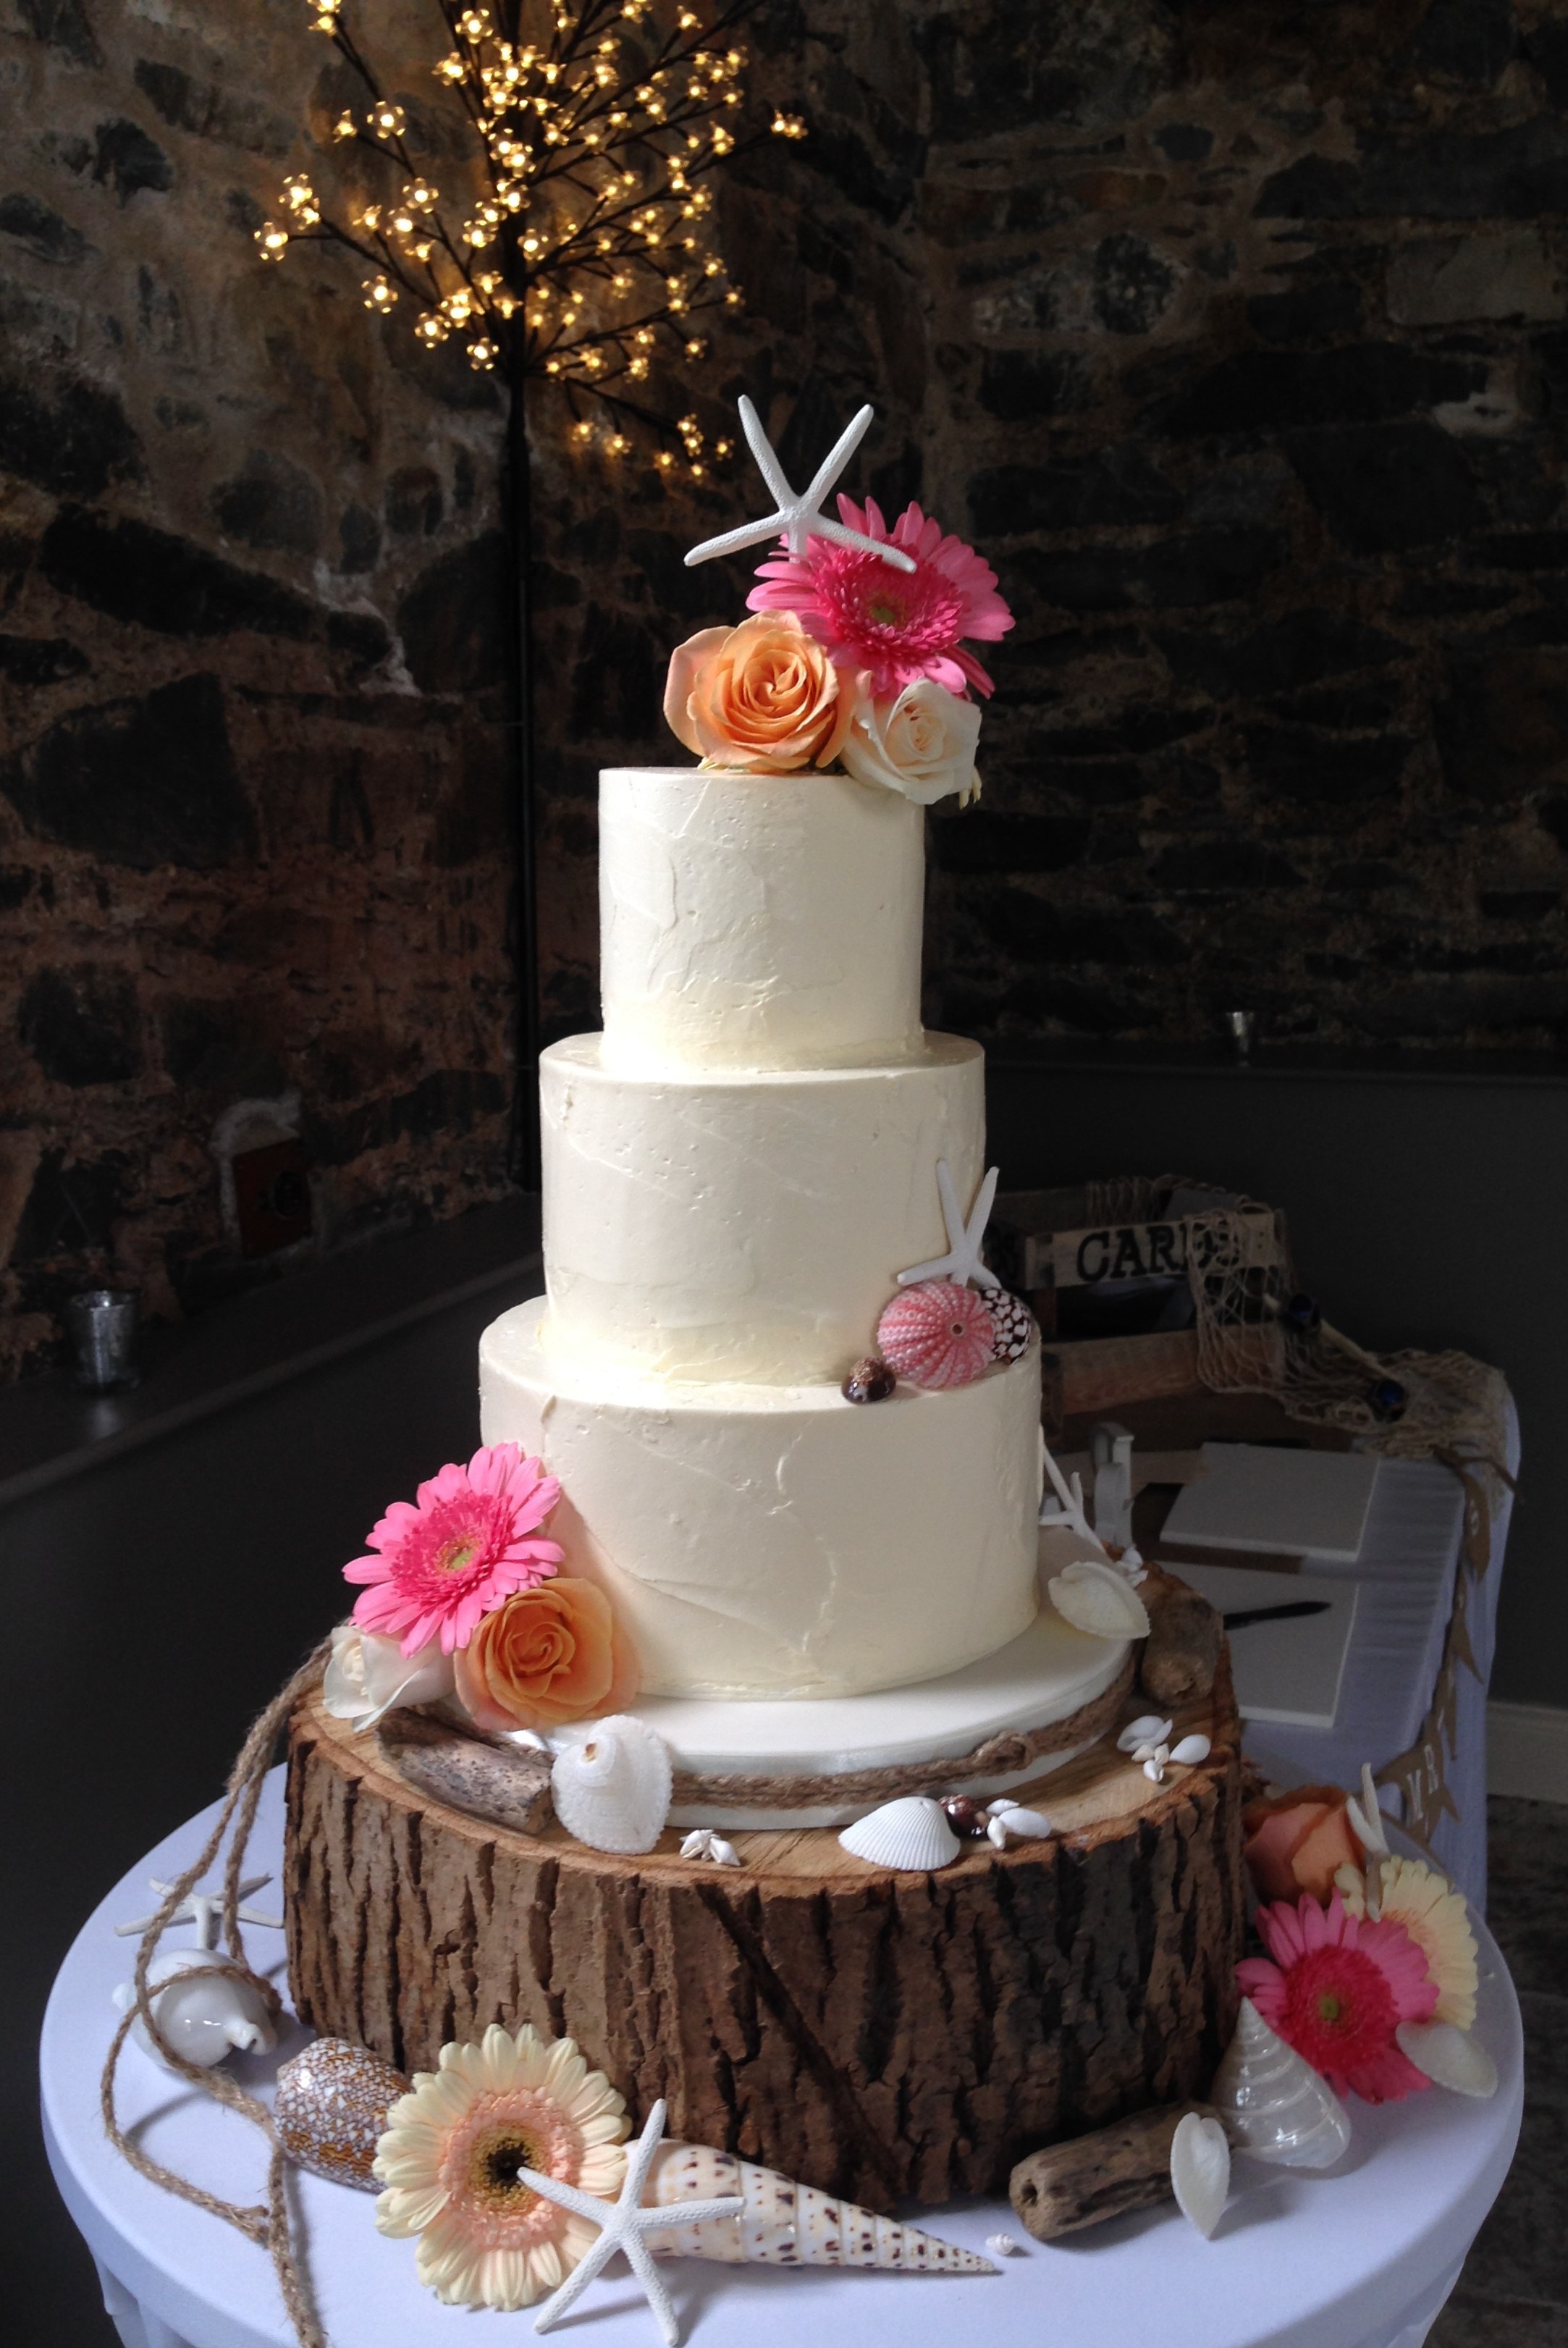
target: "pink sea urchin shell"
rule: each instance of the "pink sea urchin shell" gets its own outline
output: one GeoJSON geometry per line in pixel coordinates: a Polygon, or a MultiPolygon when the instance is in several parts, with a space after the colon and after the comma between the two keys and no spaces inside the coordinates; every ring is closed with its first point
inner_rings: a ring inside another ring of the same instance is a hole
{"type": "Polygon", "coordinates": [[[877,1326],[877,1346],[882,1358],[902,1376],[922,1388],[940,1388],[968,1384],[981,1377],[993,1357],[995,1325],[987,1304],[977,1292],[949,1281],[932,1280],[917,1283],[902,1292],[884,1311],[877,1326]]]}

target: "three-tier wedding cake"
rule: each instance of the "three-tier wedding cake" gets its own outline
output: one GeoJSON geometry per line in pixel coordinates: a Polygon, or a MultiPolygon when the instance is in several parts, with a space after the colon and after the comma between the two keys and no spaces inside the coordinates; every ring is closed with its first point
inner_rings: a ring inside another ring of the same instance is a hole
{"type": "Polygon", "coordinates": [[[541,1061],[545,1293],[506,1313],[481,1342],[482,1450],[379,1524],[323,1694],[296,1713],[291,1772],[288,1904],[292,1987],[302,2017],[408,2066],[497,2021],[569,2032],[639,2106],[666,2097],[676,2129],[874,2206],[996,2187],[1031,2144],[1201,2085],[1229,2031],[1241,1928],[1237,1728],[1218,1630],[1187,1677],[1153,1672],[1167,1583],[1106,1552],[1071,1503],[1043,1533],[1039,1333],[987,1265],[982,1052],[920,1025],[925,806],[974,794],[983,671],[968,646],[1011,625],[988,566],[912,505],[890,530],[874,503],[818,510],[852,434],[797,499],[747,408],[747,428],[780,510],[697,555],[777,536],[741,624],[703,630],[673,654],[665,715],[695,764],[609,769],[600,793],[603,1031],[554,1045],[541,1061]]]}

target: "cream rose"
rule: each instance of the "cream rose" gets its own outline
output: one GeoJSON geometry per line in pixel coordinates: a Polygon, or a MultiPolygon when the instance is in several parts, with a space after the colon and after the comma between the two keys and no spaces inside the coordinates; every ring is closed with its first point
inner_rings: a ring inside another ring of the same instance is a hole
{"type": "Polygon", "coordinates": [[[842,691],[839,672],[794,613],[765,613],[732,628],[717,627],[701,632],[676,649],[671,657],[664,701],[666,720],[684,746],[715,767],[783,774],[813,765],[826,767],[837,757],[851,716],[850,696],[842,691]]]}
{"type": "Polygon", "coordinates": [[[351,1721],[359,1734],[370,1729],[392,1708],[436,1702],[453,1693],[455,1679],[452,1660],[442,1653],[438,1637],[407,1658],[396,1639],[362,1632],[353,1622],[338,1624],[332,1632],[332,1653],[323,1680],[323,1704],[331,1715],[351,1721]]]}
{"type": "Polygon", "coordinates": [[[982,714],[977,705],[955,695],[930,678],[920,678],[892,697],[876,698],[863,688],[856,696],[853,721],[839,751],[845,769],[857,779],[895,789],[922,805],[928,805],[954,791],[966,799],[979,795],[980,785],[974,760],[982,714]]]}

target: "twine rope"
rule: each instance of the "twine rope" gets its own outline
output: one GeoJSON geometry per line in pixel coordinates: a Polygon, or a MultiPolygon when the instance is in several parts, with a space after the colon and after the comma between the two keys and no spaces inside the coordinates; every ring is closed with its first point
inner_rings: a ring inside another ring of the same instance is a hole
{"type": "Polygon", "coordinates": [[[261,1997],[274,2020],[282,2009],[276,1989],[246,1962],[238,1914],[242,1864],[277,1739],[297,1701],[321,1683],[331,1653],[331,1640],[323,1641],[254,1721],[230,1775],[224,1804],[198,1857],[169,1886],[138,1944],[134,1972],[135,2003],[122,2018],[111,2043],[100,2079],[100,2106],[107,2137],[135,2170],[152,2183],[228,2223],[272,2257],[283,2302],[301,2348],[327,2348],[326,2337],[316,2318],[292,2238],[286,2190],[287,2160],[268,2106],[240,2085],[221,2065],[203,2067],[179,2054],[158,2025],[149,1974],[159,1943],[178,1908],[193,1893],[233,1828],[225,1859],[221,1925],[228,1955],[213,1951],[211,1964],[187,1969],[180,1981],[215,1977],[242,1981],[261,1997]],[[252,2207],[224,2200],[157,2161],[120,2127],[114,2100],[118,2061],[138,2018],[173,2074],[256,2126],[269,2144],[265,2202],[252,2207]]]}

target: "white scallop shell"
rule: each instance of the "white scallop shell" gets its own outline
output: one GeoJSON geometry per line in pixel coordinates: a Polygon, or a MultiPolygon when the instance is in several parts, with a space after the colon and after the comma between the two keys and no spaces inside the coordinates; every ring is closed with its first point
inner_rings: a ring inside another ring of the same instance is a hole
{"type": "MultiPolygon", "coordinates": [[[[277,2044],[277,2033],[271,2010],[251,1983],[219,1955],[200,1949],[166,1950],[154,1956],[149,1969],[151,2008],[159,2030],[178,2055],[202,2067],[212,2067],[234,2051],[263,2052],[277,2044]],[[198,1969],[203,1976],[188,1982],[182,1977],[198,1969]]],[[[112,1992],[114,2006],[123,2014],[136,2006],[135,1983],[124,1982],[112,1992]]],[[[144,2050],[169,2067],[138,2014],[131,2032],[144,2050]]]]}
{"type": "Polygon", "coordinates": [[[558,1753],[551,1770],[552,1797],[557,1818],[574,1838],[589,1848],[620,1855],[651,1851],[662,1831],[671,1799],[672,1772],[670,1754],[662,1739],[633,1715],[612,1715],[591,1725],[582,1736],[558,1753]]]}
{"type": "Polygon", "coordinates": [[[1110,1639],[1132,1639],[1147,1636],[1151,1626],[1143,1602],[1123,1576],[1112,1565],[1084,1557],[1068,1565],[1048,1583],[1048,1594],[1058,1613],[1074,1627],[1091,1635],[1110,1639]]]}
{"type": "Polygon", "coordinates": [[[1326,2081],[1270,2028],[1249,1999],[1242,1999],[1235,2034],[1216,2073],[1207,2098],[1220,2114],[1232,2144],[1261,2160],[1286,2167],[1324,2169],[1339,2158],[1350,2142],[1349,2116],[1326,2081]]]}
{"type": "Polygon", "coordinates": [[[643,2206],[676,2207],[683,2200],[741,2197],[745,2206],[738,2215],[659,2231],[648,2239],[655,2257],[690,2256],[725,2262],[870,2267],[930,2273],[969,2274],[996,2272],[990,2262],[978,2254],[709,2147],[671,2140],[657,2151],[643,2195],[643,2206]]]}
{"type": "Polygon", "coordinates": [[[837,1839],[846,1851],[875,1865],[912,1871],[941,1868],[958,1856],[961,1847],[938,1802],[926,1795],[898,1797],[878,1807],[843,1831],[837,1839]]]}
{"type": "Polygon", "coordinates": [[[1171,2187],[1181,2211],[1205,2239],[1212,2239],[1223,2214],[1229,2187],[1231,2149],[1221,2122],[1189,2112],[1179,2121],[1172,2141],[1170,2162],[1171,2187]]]}
{"type": "Polygon", "coordinates": [[[1472,2035],[1450,2023],[1403,2021],[1394,2034],[1399,2049],[1422,2075],[1439,2085],[1470,2097],[1487,2098],[1496,2094],[1500,2079],[1492,2058],[1472,2035]]]}

